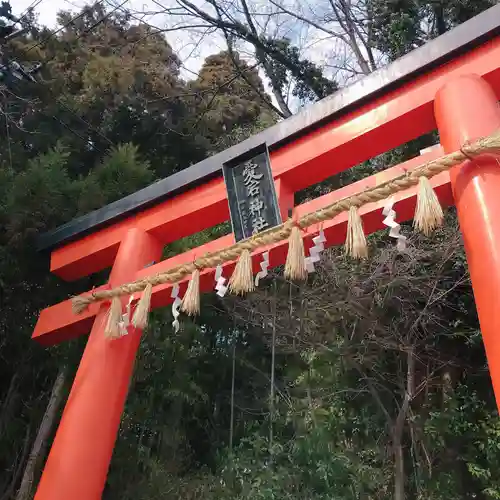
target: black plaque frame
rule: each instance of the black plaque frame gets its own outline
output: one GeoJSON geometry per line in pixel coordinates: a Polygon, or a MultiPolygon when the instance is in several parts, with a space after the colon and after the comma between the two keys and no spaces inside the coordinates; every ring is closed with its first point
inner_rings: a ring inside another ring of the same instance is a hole
{"type": "Polygon", "coordinates": [[[223,164],[223,177],[226,185],[232,228],[236,243],[251,236],[241,214],[240,205],[241,200],[238,192],[238,188],[242,180],[242,172],[245,165],[251,160],[259,159],[258,163],[260,168],[259,172],[265,175],[260,184],[264,187],[264,192],[262,198],[265,199],[265,205],[266,219],[269,223],[269,228],[274,227],[282,223],[282,220],[270,163],[269,149],[266,143],[262,143],[240,155],[223,164]]]}

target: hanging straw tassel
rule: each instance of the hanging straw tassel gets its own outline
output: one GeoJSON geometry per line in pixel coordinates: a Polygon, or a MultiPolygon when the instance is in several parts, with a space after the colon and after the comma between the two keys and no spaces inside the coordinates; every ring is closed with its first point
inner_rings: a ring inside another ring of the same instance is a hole
{"type": "Polygon", "coordinates": [[[254,282],[251,255],[248,249],[244,249],[239,258],[229,282],[230,292],[237,295],[242,295],[254,291],[255,287],[254,282]]]}
{"type": "Polygon", "coordinates": [[[285,265],[285,278],[296,281],[304,281],[307,279],[308,273],[306,268],[304,246],[302,237],[299,226],[294,226],[289,237],[289,247],[285,265]]]}
{"type": "Polygon", "coordinates": [[[87,310],[89,305],[92,301],[89,297],[85,296],[76,296],[72,298],[72,310],[74,314],[80,314],[87,310]]]}
{"type": "Polygon", "coordinates": [[[121,302],[120,297],[113,297],[108,314],[107,321],[105,329],[105,337],[109,339],[116,339],[120,337],[120,326],[119,324],[122,318],[122,306],[121,302]]]}
{"type": "Polygon", "coordinates": [[[149,312],[151,303],[152,289],[153,288],[151,284],[147,284],[146,288],[143,290],[142,295],[135,309],[132,321],[133,327],[143,330],[147,327],[148,321],[149,312]]]}
{"type": "Polygon", "coordinates": [[[200,291],[199,287],[200,273],[199,269],[195,269],[192,274],[192,276],[185,294],[181,304],[181,310],[185,313],[190,316],[194,316],[200,314],[200,291]]]}
{"type": "Polygon", "coordinates": [[[419,179],[419,186],[417,198],[417,204],[414,219],[414,225],[415,229],[429,236],[434,229],[442,225],[444,217],[443,211],[436,194],[431,185],[428,178],[421,176],[419,179]]]}
{"type": "Polygon", "coordinates": [[[345,253],[355,259],[364,259],[368,257],[368,250],[366,238],[364,233],[362,221],[356,206],[351,206],[349,212],[346,243],[345,248],[345,253]]]}

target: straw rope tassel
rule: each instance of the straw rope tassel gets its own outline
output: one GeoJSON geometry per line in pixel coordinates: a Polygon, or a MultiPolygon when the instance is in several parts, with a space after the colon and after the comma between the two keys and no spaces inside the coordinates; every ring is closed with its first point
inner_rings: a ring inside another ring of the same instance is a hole
{"type": "Polygon", "coordinates": [[[136,307],[133,317],[132,323],[134,327],[142,330],[147,327],[149,313],[150,309],[152,292],[152,285],[148,284],[144,290],[140,299],[136,307]]]}
{"type": "Polygon", "coordinates": [[[200,314],[200,287],[199,283],[200,279],[200,271],[197,269],[195,269],[192,274],[189,284],[181,304],[181,310],[185,313],[190,316],[194,316],[200,314]]]}
{"type": "MultiPolygon", "coordinates": [[[[333,218],[339,214],[349,210],[352,205],[359,207],[386,199],[393,195],[418,185],[421,177],[431,178],[461,163],[467,159],[474,158],[483,154],[500,154],[500,130],[490,136],[482,138],[470,144],[465,144],[460,150],[432,161],[410,172],[406,172],[386,182],[334,202],[313,212],[302,215],[297,222],[300,227],[304,229],[333,218]]],[[[116,297],[136,293],[143,291],[150,281],[155,285],[177,283],[194,271],[193,267],[200,269],[208,269],[224,263],[234,261],[245,250],[252,252],[264,246],[268,246],[282,241],[290,236],[292,221],[287,221],[282,224],[256,234],[244,241],[236,243],[226,248],[211,252],[196,261],[198,266],[182,264],[148,278],[144,278],[110,289],[94,291],[90,294],[72,298],[73,309],[76,314],[83,312],[91,304],[116,297]]],[[[420,228],[421,218],[418,215],[417,220],[420,228]]],[[[438,215],[436,219],[438,223],[442,218],[438,215]]]]}
{"type": "Polygon", "coordinates": [[[355,259],[364,259],[368,257],[368,250],[366,238],[364,232],[362,221],[356,206],[351,206],[349,210],[347,233],[345,249],[346,254],[355,259]]]}
{"type": "Polygon", "coordinates": [[[116,339],[121,336],[120,331],[120,322],[122,318],[122,306],[121,302],[120,297],[113,297],[107,316],[107,320],[104,333],[106,338],[111,339],[116,339]]]}
{"type": "Polygon", "coordinates": [[[242,295],[254,291],[255,287],[254,283],[253,274],[251,255],[249,250],[244,249],[239,258],[229,282],[230,292],[237,295],[242,295]]]}
{"type": "Polygon", "coordinates": [[[432,187],[428,178],[423,176],[419,177],[419,183],[416,209],[414,219],[414,225],[415,229],[423,233],[427,236],[431,234],[433,230],[442,225],[444,217],[442,208],[440,204],[437,196],[432,187]]]}
{"type": "Polygon", "coordinates": [[[300,229],[298,226],[293,226],[289,239],[289,247],[285,265],[285,277],[290,280],[303,281],[307,280],[308,273],[306,267],[303,241],[300,229]]]}
{"type": "Polygon", "coordinates": [[[93,302],[86,296],[76,296],[72,298],[72,310],[74,314],[80,314],[87,310],[89,305],[89,304],[93,302]]]}

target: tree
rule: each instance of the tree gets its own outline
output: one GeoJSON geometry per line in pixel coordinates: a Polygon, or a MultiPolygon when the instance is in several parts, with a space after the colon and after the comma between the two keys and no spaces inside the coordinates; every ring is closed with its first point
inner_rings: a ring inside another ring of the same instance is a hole
{"type": "MultiPolygon", "coordinates": [[[[0,320],[0,451],[0,498],[29,497],[37,482],[60,410],[60,367],[66,365],[68,381],[73,376],[82,351],[83,339],[47,351],[29,339],[40,309],[107,279],[103,273],[72,284],[63,283],[49,275],[47,258],[35,253],[37,235],[73,218],[124,196],[205,156],[218,147],[211,137],[202,135],[207,127],[191,104],[202,96],[179,77],[179,61],[164,38],[155,34],[145,25],[133,25],[126,17],[94,5],[69,19],[69,14],[60,14],[65,27],[55,32],[35,27],[2,45],[4,54],[28,67],[35,61],[43,61],[42,75],[34,81],[21,81],[13,87],[0,86],[0,148],[0,298],[2,313],[0,320]]],[[[252,106],[252,114],[243,113],[227,123],[228,137],[241,126],[250,133],[253,117],[260,115],[258,106],[252,106]]],[[[225,107],[233,102],[232,91],[239,100],[245,96],[234,87],[219,104],[221,115],[231,115],[225,107]]],[[[254,84],[262,88],[260,80],[254,74],[254,84]]]]}
{"type": "Polygon", "coordinates": [[[197,111],[199,125],[204,128],[203,135],[215,142],[222,136],[236,127],[241,128],[254,124],[259,119],[273,121],[273,112],[265,108],[266,104],[272,109],[269,98],[265,93],[261,80],[255,68],[249,66],[241,59],[237,53],[222,52],[206,59],[196,79],[187,84],[193,95],[197,111]]]}
{"type": "Polygon", "coordinates": [[[453,27],[467,20],[494,5],[496,0],[465,1],[447,0],[392,0],[388,1],[370,0],[370,8],[374,21],[372,26],[374,44],[376,48],[389,56],[390,60],[394,60],[453,27]]]}
{"type": "Polygon", "coordinates": [[[291,116],[289,94],[297,84],[296,95],[306,101],[312,98],[314,100],[325,96],[326,92],[336,90],[336,84],[324,76],[321,68],[302,56],[285,36],[270,36],[271,20],[278,12],[264,12],[263,17],[256,7],[245,0],[235,4],[210,0],[199,6],[187,0],[181,0],[178,7],[165,7],[157,13],[174,16],[177,21],[180,17],[186,29],[192,26],[194,30],[215,29],[219,31],[226,42],[229,50],[251,50],[251,55],[262,69],[269,80],[272,91],[278,105],[274,110],[283,117],[291,116]]]}
{"type": "Polygon", "coordinates": [[[195,4],[188,0],[182,0],[173,5],[157,2],[157,13],[167,19],[165,30],[174,29],[181,24],[184,30],[191,30],[198,44],[208,33],[219,32],[228,47],[247,53],[265,74],[277,105],[276,112],[283,117],[291,116],[291,95],[298,98],[300,104],[322,98],[336,90],[339,81],[343,84],[368,74],[391,61],[495,4],[494,0],[469,1],[441,0],[361,0],[354,2],[347,0],[331,0],[308,3],[290,0],[269,0],[264,8],[257,2],[246,0],[231,2],[224,0],[208,0],[195,4]],[[320,49],[316,58],[309,46],[320,49]]]}
{"type": "Polygon", "coordinates": [[[28,500],[31,496],[33,489],[35,479],[35,475],[40,466],[39,462],[44,455],[43,451],[47,446],[49,438],[56,420],[57,414],[63,398],[64,392],[65,377],[66,373],[63,367],[59,372],[53,386],[47,407],[27,461],[20,487],[15,500],[28,500]]]}

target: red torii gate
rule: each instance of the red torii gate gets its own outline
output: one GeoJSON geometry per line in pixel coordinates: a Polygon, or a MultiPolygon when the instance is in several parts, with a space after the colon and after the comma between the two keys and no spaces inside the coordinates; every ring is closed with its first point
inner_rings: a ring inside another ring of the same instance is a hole
{"type": "MultiPolygon", "coordinates": [[[[162,272],[202,254],[227,247],[235,241],[232,234],[161,262],[162,250],[165,244],[230,219],[221,164],[265,142],[269,148],[280,209],[284,218],[292,206],[295,192],[438,128],[441,144],[413,159],[294,208],[299,217],[338,200],[377,185],[462,147],[464,143],[500,130],[500,4],[383,69],[244,142],[104,208],[73,221],[40,238],[40,250],[51,250],[51,271],[66,280],[75,280],[111,266],[109,281],[99,289],[106,289],[162,272]]],[[[45,346],[91,332],[35,497],[39,500],[96,500],[101,498],[142,331],[129,328],[129,335],[110,342],[103,334],[107,304],[95,303],[79,316],[73,314],[69,300],[42,310],[32,337],[45,346]]],[[[500,403],[500,329],[500,164],[490,156],[467,162],[430,180],[443,206],[456,204],[496,399],[500,403]]],[[[347,218],[346,212],[323,224],[328,246],[345,242],[347,218]]],[[[398,220],[412,219],[416,202],[416,187],[394,195],[398,220]]],[[[383,201],[363,206],[360,211],[367,234],[382,228],[383,201]]],[[[264,250],[270,250],[270,266],[283,264],[288,246],[285,242],[255,251],[252,257],[255,272],[264,250]]],[[[153,288],[152,308],[170,304],[172,284],[153,288]]],[[[201,271],[200,290],[213,290],[214,269],[201,271]]],[[[303,238],[307,249],[314,233],[311,227],[303,238]]],[[[224,276],[229,276],[235,263],[224,264],[224,276]]]]}

